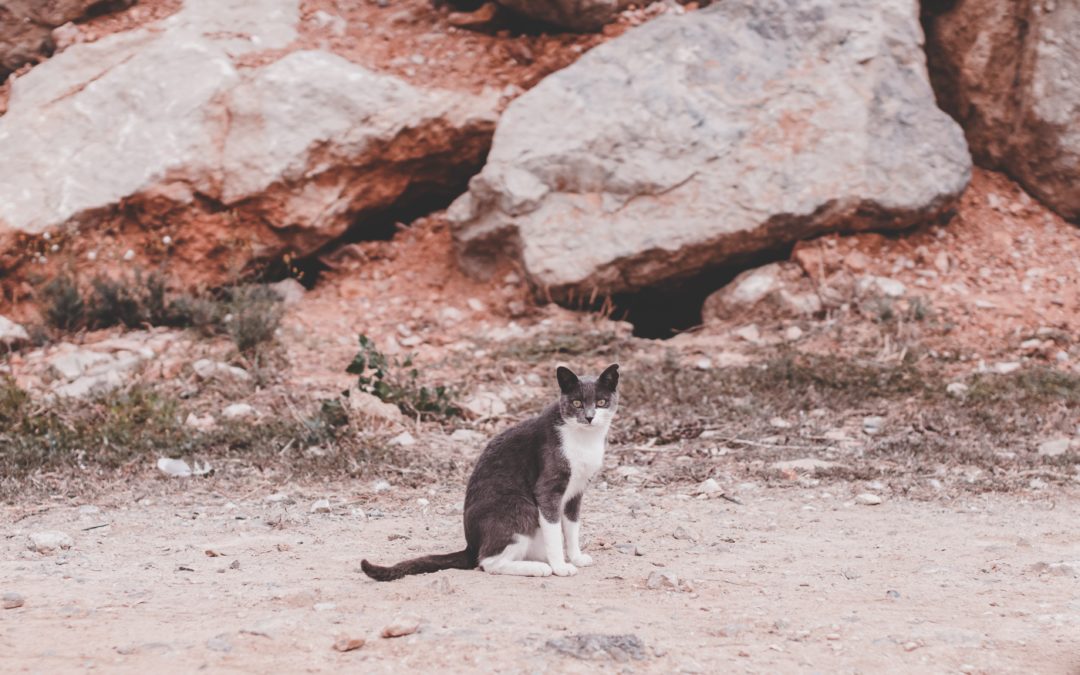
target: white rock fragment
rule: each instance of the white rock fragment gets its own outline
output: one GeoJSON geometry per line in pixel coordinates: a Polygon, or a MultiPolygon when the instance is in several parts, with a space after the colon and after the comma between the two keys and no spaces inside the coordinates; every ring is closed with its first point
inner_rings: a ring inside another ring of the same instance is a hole
{"type": "Polygon", "coordinates": [[[73,547],[74,542],[70,536],[62,531],[52,530],[32,532],[28,538],[28,548],[33,551],[43,554],[49,554],[59,550],[69,549],[73,547]]]}
{"type": "Polygon", "coordinates": [[[390,439],[389,444],[405,447],[409,447],[416,444],[416,440],[409,431],[405,431],[390,439]]]}
{"type": "Polygon", "coordinates": [[[164,458],[158,458],[157,467],[162,473],[171,477],[190,477],[193,473],[191,468],[186,461],[180,459],[164,458]]]}
{"type": "Polygon", "coordinates": [[[23,326],[12,321],[0,314],[0,345],[11,346],[29,340],[29,334],[23,326]]]}
{"type": "Polygon", "coordinates": [[[331,513],[331,505],[328,499],[319,499],[312,504],[310,508],[310,513],[331,513]]]}
{"type": "Polygon", "coordinates": [[[1053,457],[1063,455],[1069,450],[1070,442],[1069,438],[1058,438],[1043,442],[1038,447],[1038,454],[1044,456],[1053,457]]]}
{"type": "Polygon", "coordinates": [[[856,496],[855,501],[857,504],[870,506],[882,504],[883,500],[880,496],[872,493],[862,493],[856,496]]]}
{"type": "Polygon", "coordinates": [[[256,415],[254,408],[250,405],[246,403],[235,403],[225,407],[222,411],[222,416],[231,420],[237,420],[250,418],[256,415]]]}
{"type": "Polygon", "coordinates": [[[417,632],[420,626],[420,619],[413,617],[397,617],[383,628],[380,634],[384,638],[390,638],[406,636],[417,632]]]}

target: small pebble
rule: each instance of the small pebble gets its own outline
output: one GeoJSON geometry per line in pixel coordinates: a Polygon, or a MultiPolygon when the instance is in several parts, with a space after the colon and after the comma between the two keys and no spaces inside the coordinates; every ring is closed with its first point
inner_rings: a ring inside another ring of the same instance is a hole
{"type": "Polygon", "coordinates": [[[339,635],[335,640],[332,648],[340,652],[348,652],[361,648],[367,641],[361,637],[352,637],[345,635],[339,635]]]}
{"type": "Polygon", "coordinates": [[[390,638],[406,636],[415,633],[419,629],[420,623],[419,619],[408,617],[399,617],[394,620],[383,628],[380,635],[385,638],[390,638]]]}
{"type": "Polygon", "coordinates": [[[882,498],[876,494],[870,493],[862,493],[855,498],[856,504],[867,505],[880,505],[882,502],[882,498]]]}
{"type": "Polygon", "coordinates": [[[331,506],[329,500],[325,499],[320,499],[313,503],[310,509],[310,513],[331,513],[331,506]]]}
{"type": "Polygon", "coordinates": [[[3,609],[14,609],[24,606],[25,600],[23,596],[14,592],[5,592],[0,600],[0,604],[3,609]]]}

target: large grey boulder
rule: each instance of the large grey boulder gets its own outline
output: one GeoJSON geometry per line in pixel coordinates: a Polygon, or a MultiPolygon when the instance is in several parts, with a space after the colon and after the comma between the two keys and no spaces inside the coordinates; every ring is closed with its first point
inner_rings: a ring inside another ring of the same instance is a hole
{"type": "Polygon", "coordinates": [[[929,21],[928,51],[932,76],[942,104],[963,126],[976,161],[983,166],[1007,171],[1051,208],[1067,218],[1080,220],[1080,3],[1073,1],[1045,2],[1041,0],[959,0],[929,21]]]}
{"type": "MultiPolygon", "coordinates": [[[[411,187],[457,182],[461,167],[478,166],[494,129],[496,97],[421,90],[391,76],[375,73],[326,51],[286,51],[297,36],[298,0],[186,0],[183,10],[156,25],[73,46],[13,82],[8,114],[0,118],[0,253],[5,233],[39,234],[63,226],[85,230],[105,224],[115,232],[132,232],[135,261],[151,262],[167,234],[173,263],[186,264],[191,281],[219,280],[250,260],[312,253],[365,215],[391,206],[411,187]],[[148,241],[140,237],[151,229],[158,233],[148,241]]],[[[69,251],[88,245],[78,236],[65,237],[69,251]]]]}
{"type": "Polygon", "coordinates": [[[107,9],[114,10],[129,6],[136,0],[14,0],[3,0],[0,4],[0,82],[6,79],[11,72],[26,64],[37,63],[50,54],[55,47],[51,35],[53,29],[66,23],[85,17],[91,12],[107,9]]]}
{"type": "Polygon", "coordinates": [[[595,49],[514,101],[500,120],[486,166],[450,210],[459,257],[466,270],[482,276],[507,256],[519,260],[532,283],[555,298],[631,291],[681,279],[744,256],[828,231],[902,228],[933,217],[950,207],[969,181],[971,163],[960,127],[936,107],[921,49],[922,36],[914,0],[726,0],[696,13],[659,18],[595,49]]]}

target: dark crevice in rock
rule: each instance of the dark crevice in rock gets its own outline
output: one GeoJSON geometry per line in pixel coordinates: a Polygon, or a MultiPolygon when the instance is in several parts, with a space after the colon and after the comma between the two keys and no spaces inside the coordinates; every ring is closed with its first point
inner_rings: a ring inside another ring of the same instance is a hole
{"type": "Polygon", "coordinates": [[[279,259],[267,264],[262,276],[267,281],[278,281],[287,277],[295,277],[307,288],[314,287],[323,273],[331,269],[335,263],[335,253],[352,244],[368,241],[390,241],[402,227],[407,226],[419,219],[445,209],[459,196],[467,190],[468,179],[480,170],[478,165],[474,170],[462,172],[462,177],[452,185],[438,184],[413,184],[388,208],[366,211],[355,216],[351,225],[341,236],[326,244],[310,255],[289,259],[279,259]]]}
{"type": "Polygon", "coordinates": [[[793,243],[775,248],[745,255],[729,260],[725,264],[709,268],[698,274],[669,284],[643,289],[635,293],[625,293],[612,296],[607,306],[613,318],[626,321],[633,324],[633,336],[650,339],[667,339],[702,324],[702,308],[708,296],[730,283],[737,275],[748,269],[789,258],[793,243]]]}

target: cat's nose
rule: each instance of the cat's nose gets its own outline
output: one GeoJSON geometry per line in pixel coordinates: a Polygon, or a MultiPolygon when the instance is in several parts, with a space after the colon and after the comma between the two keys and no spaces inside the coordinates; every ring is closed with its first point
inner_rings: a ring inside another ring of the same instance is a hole
{"type": "Polygon", "coordinates": [[[594,418],[595,414],[593,413],[586,413],[585,416],[586,422],[591,424],[591,423],[594,418]]]}

